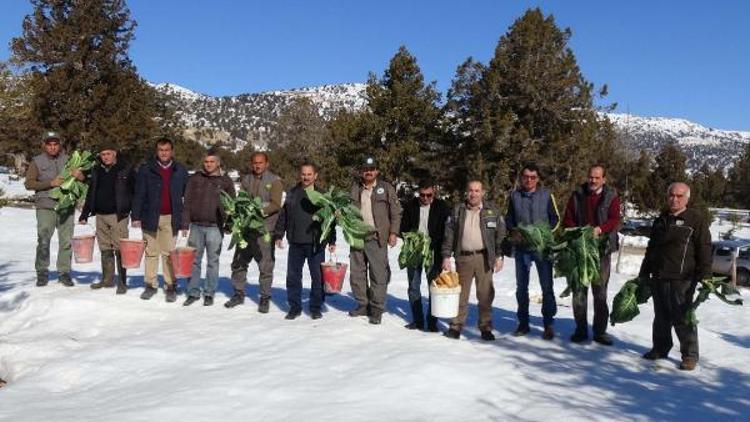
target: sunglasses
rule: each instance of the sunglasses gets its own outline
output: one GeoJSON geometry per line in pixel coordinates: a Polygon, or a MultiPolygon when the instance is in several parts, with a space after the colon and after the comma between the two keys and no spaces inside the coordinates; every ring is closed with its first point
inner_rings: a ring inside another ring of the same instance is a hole
{"type": "Polygon", "coordinates": [[[422,198],[431,198],[435,195],[432,193],[419,193],[419,197],[422,198]]]}

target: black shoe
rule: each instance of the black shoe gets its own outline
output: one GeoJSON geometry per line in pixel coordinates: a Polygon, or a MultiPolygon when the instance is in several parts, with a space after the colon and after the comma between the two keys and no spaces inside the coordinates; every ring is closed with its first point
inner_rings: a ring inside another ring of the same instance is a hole
{"type": "Polygon", "coordinates": [[[606,333],[602,333],[604,334],[598,335],[593,337],[593,341],[606,346],[610,346],[613,345],[613,340],[611,336],[606,333]]]}
{"type": "Polygon", "coordinates": [[[127,293],[128,288],[127,287],[126,283],[122,282],[119,282],[117,286],[116,294],[119,295],[127,293]]]}
{"type": "Polygon", "coordinates": [[[460,331],[451,328],[444,332],[444,336],[449,338],[458,340],[460,337],[460,331]]]}
{"type": "Polygon", "coordinates": [[[424,325],[423,324],[419,324],[416,322],[412,322],[408,324],[404,327],[410,330],[422,330],[424,329],[424,325]]]}
{"type": "Polygon", "coordinates": [[[301,310],[296,309],[292,309],[286,314],[285,319],[289,320],[293,320],[300,316],[301,314],[301,310]]]}
{"type": "Polygon", "coordinates": [[[37,276],[36,286],[39,287],[43,287],[47,285],[49,281],[48,272],[43,272],[45,273],[38,273],[37,276]]]}
{"type": "Polygon", "coordinates": [[[349,311],[348,314],[351,317],[355,317],[366,316],[368,315],[368,311],[366,306],[358,306],[354,309],[349,311]]]}
{"type": "Polygon", "coordinates": [[[571,334],[570,340],[571,342],[576,343],[582,343],[588,340],[588,335],[587,331],[581,330],[576,330],[572,336],[571,334]]]}
{"type": "Polygon", "coordinates": [[[65,273],[59,275],[59,277],[58,282],[67,287],[73,287],[75,284],[72,280],[69,274],[65,273]]]}
{"type": "Polygon", "coordinates": [[[527,335],[530,331],[529,325],[527,324],[519,324],[516,329],[513,333],[514,336],[518,337],[527,335]]]}
{"type": "Polygon", "coordinates": [[[487,341],[492,341],[496,340],[496,338],[493,333],[489,330],[485,330],[487,331],[481,331],[481,339],[487,341]]]}
{"type": "Polygon", "coordinates": [[[100,289],[103,287],[104,287],[104,281],[98,281],[100,282],[92,283],[90,286],[91,289],[95,290],[100,289]]]}
{"type": "Polygon", "coordinates": [[[213,296],[204,296],[203,306],[213,306],[214,303],[213,296]]]}
{"type": "Polygon", "coordinates": [[[174,286],[170,287],[168,287],[166,291],[166,302],[170,303],[176,301],[177,292],[174,286]]]}
{"type": "Polygon", "coordinates": [[[311,317],[313,320],[317,320],[322,318],[322,313],[319,311],[313,311],[315,312],[311,312],[311,317]]]}
{"type": "Polygon", "coordinates": [[[244,303],[244,295],[238,294],[236,293],[223,305],[227,308],[232,308],[236,306],[244,303]]]}
{"type": "Polygon", "coordinates": [[[379,314],[374,314],[368,317],[368,319],[370,324],[376,325],[380,325],[381,323],[381,315],[379,314]]]}
{"type": "Polygon", "coordinates": [[[545,340],[549,341],[554,339],[555,335],[554,330],[552,325],[546,325],[543,332],[542,337],[545,340]]]}
{"type": "Polygon", "coordinates": [[[270,302],[270,298],[268,297],[261,297],[260,300],[258,307],[258,312],[260,313],[264,313],[264,314],[269,312],[270,302]]]}
{"type": "Polygon", "coordinates": [[[183,306],[189,306],[198,301],[199,299],[199,297],[193,296],[188,296],[186,300],[183,302],[183,306]]]}
{"type": "Polygon", "coordinates": [[[153,287],[150,286],[146,286],[143,292],[140,297],[141,299],[145,300],[149,300],[157,293],[157,289],[153,287]]]}
{"type": "Polygon", "coordinates": [[[666,359],[668,355],[657,351],[652,349],[641,356],[645,359],[650,360],[666,359]]]}

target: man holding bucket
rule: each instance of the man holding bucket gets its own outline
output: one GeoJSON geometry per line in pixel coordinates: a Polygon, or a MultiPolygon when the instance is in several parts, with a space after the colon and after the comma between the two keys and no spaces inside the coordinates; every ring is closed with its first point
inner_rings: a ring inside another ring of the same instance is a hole
{"type": "MultiPolygon", "coordinates": [[[[253,232],[248,240],[248,248],[236,248],[231,266],[232,272],[231,278],[234,289],[234,296],[223,306],[230,308],[244,303],[246,279],[249,263],[254,260],[258,263],[259,273],[260,296],[258,310],[261,314],[269,311],[275,261],[273,244],[267,241],[260,232],[253,232]]],[[[262,201],[266,227],[270,233],[274,230],[282,204],[283,184],[280,178],[268,170],[269,162],[267,153],[262,152],[255,152],[250,157],[251,174],[244,177],[241,182],[241,188],[253,197],[260,197],[262,201]]]]}
{"type": "Polygon", "coordinates": [[[141,227],[146,244],[145,255],[145,289],[141,296],[143,300],[150,300],[157,291],[158,285],[157,274],[160,256],[166,289],[166,302],[176,301],[176,288],[170,254],[175,247],[175,237],[182,223],[183,196],[188,175],[185,167],[173,159],[174,145],[170,138],[160,138],[156,143],[156,157],[149,160],[140,167],[136,179],[136,187],[132,213],[132,227],[141,227]]]}
{"type": "Polygon", "coordinates": [[[488,341],[496,340],[492,330],[492,303],[494,299],[493,272],[499,272],[503,267],[503,257],[501,253],[501,243],[505,235],[504,220],[497,209],[483,202],[485,191],[481,181],[473,180],[468,182],[465,202],[456,206],[445,227],[445,235],[442,249],[443,261],[442,266],[444,270],[449,271],[451,267],[450,257],[455,255],[455,262],[461,287],[458,315],[451,321],[449,330],[445,331],[445,336],[454,339],[459,339],[461,331],[466,320],[468,309],[468,302],[472,283],[472,279],[476,279],[479,314],[478,324],[482,339],[488,341]]]}
{"type": "MultiPolygon", "coordinates": [[[[446,221],[450,214],[450,210],[444,201],[436,197],[436,188],[433,179],[421,180],[418,186],[418,197],[412,199],[405,205],[400,228],[401,233],[418,231],[429,235],[434,256],[433,265],[426,274],[428,282],[436,278],[440,271],[442,260],[442,255],[441,251],[446,221]]],[[[412,322],[405,326],[409,329],[417,329],[421,330],[425,328],[425,320],[421,297],[421,290],[422,266],[415,268],[407,268],[409,282],[408,293],[412,316],[412,322]]],[[[430,312],[430,301],[428,297],[427,331],[438,332],[437,320],[430,312]]]]}
{"type": "Polygon", "coordinates": [[[207,255],[206,281],[203,290],[204,301],[203,306],[213,306],[213,297],[218,284],[219,272],[219,258],[221,251],[223,236],[222,230],[226,216],[220,201],[221,191],[235,197],[234,182],[227,176],[222,174],[220,166],[220,159],[215,150],[211,149],[207,152],[203,159],[203,169],[190,176],[185,193],[182,221],[182,234],[186,235],[189,228],[188,245],[196,249],[196,255],[193,262],[191,278],[187,288],[187,298],[182,305],[189,306],[200,298],[201,292],[201,267],[204,249],[207,255]]]}
{"type": "Polygon", "coordinates": [[[401,208],[394,187],[389,183],[378,179],[379,173],[375,159],[368,156],[361,165],[360,181],[351,187],[350,194],[354,204],[360,209],[365,223],[376,228],[376,232],[366,238],[363,250],[350,250],[350,284],[358,306],[349,312],[349,316],[355,317],[368,315],[370,323],[376,325],[381,323],[382,314],[385,310],[385,302],[387,294],[387,285],[390,281],[391,273],[388,261],[388,246],[392,247],[396,246],[401,220],[401,208]]]}
{"type": "Polygon", "coordinates": [[[92,289],[106,288],[114,287],[114,275],[116,266],[118,275],[117,294],[123,294],[127,292],[126,278],[126,270],[123,266],[120,250],[120,239],[128,238],[128,219],[131,209],[131,205],[135,189],[135,172],[132,166],[118,155],[115,145],[107,142],[100,150],[97,165],[92,172],[85,203],[79,218],[79,224],[86,224],[90,215],[96,215],[96,237],[100,248],[102,271],[102,277],[99,282],[90,284],[92,289]]]}
{"type": "MultiPolygon", "coordinates": [[[[308,161],[299,166],[299,183],[287,192],[285,201],[280,213],[273,233],[273,237],[278,248],[283,248],[283,238],[285,234],[289,245],[286,286],[287,290],[287,300],[290,308],[285,318],[289,320],[296,319],[302,312],[301,296],[302,286],[302,270],[305,260],[307,260],[311,281],[310,299],[309,306],[311,319],[322,319],[321,309],[324,297],[321,270],[321,265],[324,261],[325,249],[321,238],[321,222],[313,220],[313,216],[319,208],[313,205],[305,193],[306,188],[324,192],[315,184],[318,174],[316,166],[308,161]]],[[[328,238],[324,239],[328,246],[330,252],[335,252],[335,227],[332,227],[328,238]]]]}
{"type": "MultiPolygon", "coordinates": [[[[50,196],[50,190],[61,185],[63,181],[60,175],[68,158],[67,154],[61,150],[61,136],[55,132],[46,132],[42,139],[43,152],[33,158],[27,171],[25,185],[26,189],[35,191],[35,201],[37,225],[37,243],[35,265],[37,277],[36,286],[41,287],[47,285],[49,280],[50,240],[57,229],[59,245],[57,259],[58,282],[68,287],[75,285],[70,276],[72,252],[71,245],[74,223],[74,210],[61,215],[54,209],[58,201],[50,196]]],[[[76,168],[71,174],[82,182],[85,178],[83,174],[76,168]]]]}

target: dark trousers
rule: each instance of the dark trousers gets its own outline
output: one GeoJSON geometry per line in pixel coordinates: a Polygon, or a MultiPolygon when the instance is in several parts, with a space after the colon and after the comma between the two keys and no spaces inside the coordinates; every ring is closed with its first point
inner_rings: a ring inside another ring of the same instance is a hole
{"type": "Polygon", "coordinates": [[[656,279],[651,282],[652,295],[655,312],[652,331],[653,343],[653,350],[664,355],[668,354],[673,345],[671,330],[673,326],[680,343],[680,351],[683,358],[688,357],[698,359],[699,355],[697,327],[686,323],[686,315],[695,291],[695,283],[687,280],[662,280],[656,279]]]}
{"type": "Polygon", "coordinates": [[[270,298],[272,290],[273,273],[275,262],[274,243],[264,240],[262,235],[251,235],[248,241],[248,246],[243,249],[236,247],[235,252],[231,266],[231,278],[235,294],[244,296],[249,263],[254,260],[258,263],[259,273],[260,297],[270,298]]]}
{"type": "MultiPolygon", "coordinates": [[[[421,283],[422,275],[424,271],[422,266],[415,268],[407,268],[408,284],[408,297],[412,314],[412,321],[420,327],[424,327],[424,311],[422,305],[421,283]]],[[[434,258],[434,263],[427,273],[428,296],[427,305],[427,319],[428,325],[433,325],[437,323],[437,318],[431,315],[431,298],[429,292],[429,283],[436,278],[440,272],[442,261],[442,257],[438,255],[434,258]]]]}
{"type": "Polygon", "coordinates": [[[287,276],[286,281],[287,297],[287,301],[290,307],[290,311],[300,312],[302,308],[302,272],[305,261],[307,259],[309,273],[311,278],[311,284],[309,308],[311,312],[320,312],[324,294],[322,281],[321,266],[325,257],[325,249],[322,245],[316,252],[312,244],[290,243],[287,264],[287,276]]]}
{"type": "Polygon", "coordinates": [[[542,308],[543,322],[545,326],[553,325],[557,309],[556,300],[553,287],[553,265],[551,260],[542,258],[537,254],[529,251],[517,250],[515,254],[516,276],[517,317],[519,324],[525,325],[529,325],[529,295],[528,291],[530,270],[532,262],[535,264],[542,290],[542,308]]]}
{"type": "MultiPolygon", "coordinates": [[[[611,254],[605,254],[601,260],[601,280],[599,284],[592,284],[591,289],[593,297],[594,312],[593,325],[593,336],[601,336],[606,332],[609,315],[609,310],[607,302],[607,288],[610,275],[611,263],[611,254]]],[[[580,296],[574,295],[572,300],[574,316],[576,323],[577,331],[588,333],[587,311],[588,307],[588,289],[580,293],[580,296]]]]}

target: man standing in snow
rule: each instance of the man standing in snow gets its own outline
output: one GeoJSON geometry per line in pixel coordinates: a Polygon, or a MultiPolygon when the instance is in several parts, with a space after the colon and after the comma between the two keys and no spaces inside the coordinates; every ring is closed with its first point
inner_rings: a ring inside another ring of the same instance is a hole
{"type": "Polygon", "coordinates": [[[379,173],[375,159],[367,156],[360,168],[360,180],[351,186],[350,195],[353,202],[360,210],[365,223],[377,229],[365,239],[363,250],[350,250],[350,282],[357,306],[348,313],[350,317],[368,316],[370,324],[380,325],[385,306],[387,288],[391,275],[388,259],[388,246],[392,247],[396,246],[401,220],[401,208],[394,187],[389,183],[378,179],[379,173]]]}
{"type": "Polygon", "coordinates": [[[182,305],[189,306],[200,298],[201,292],[201,268],[204,251],[207,255],[206,278],[203,288],[204,306],[213,306],[213,297],[218,284],[219,272],[219,257],[221,252],[225,214],[220,202],[220,196],[223,191],[233,197],[235,193],[234,183],[228,176],[221,174],[220,159],[215,150],[209,150],[203,158],[203,169],[189,177],[185,193],[184,206],[182,217],[182,232],[183,236],[189,231],[188,245],[196,249],[196,254],[193,264],[191,277],[187,289],[187,298],[182,305]]]}
{"type": "Polygon", "coordinates": [[[520,176],[520,188],[511,192],[509,205],[505,218],[506,229],[511,233],[515,244],[516,286],[517,312],[518,326],[514,332],[514,336],[522,336],[529,333],[529,296],[528,289],[531,264],[535,263],[542,291],[542,311],[544,328],[543,339],[551,341],[554,337],[553,323],[557,308],[553,285],[553,264],[552,260],[524,247],[521,236],[517,229],[519,225],[529,225],[544,224],[553,229],[557,226],[559,219],[552,194],[548,189],[538,185],[540,178],[539,168],[534,164],[529,163],[522,168],[520,176]]]}
{"type": "MultiPolygon", "coordinates": [[[[604,165],[596,164],[589,167],[588,182],[580,186],[575,190],[567,204],[563,223],[565,227],[580,227],[588,225],[594,227],[594,236],[603,238],[606,243],[601,259],[600,281],[591,285],[594,307],[593,330],[593,340],[600,344],[609,346],[613,344],[613,340],[606,332],[609,315],[609,309],[607,303],[607,287],[610,275],[611,263],[611,254],[619,248],[618,235],[617,231],[620,223],[620,201],[616,190],[606,185],[606,171],[604,165]]],[[[588,339],[587,306],[588,289],[580,295],[574,295],[572,300],[576,329],[571,338],[571,342],[582,343],[588,339]]]]}
{"type": "Polygon", "coordinates": [[[310,299],[309,304],[311,319],[322,319],[321,309],[324,298],[324,293],[322,281],[321,266],[325,258],[325,242],[332,253],[335,249],[335,227],[332,227],[328,238],[321,242],[321,222],[313,220],[313,215],[320,209],[312,204],[306,193],[306,189],[314,189],[319,192],[323,190],[315,185],[318,174],[316,165],[306,162],[299,166],[299,183],[287,192],[286,198],[275,227],[273,234],[277,247],[283,248],[283,238],[285,234],[289,244],[286,285],[287,293],[287,300],[290,308],[285,318],[289,320],[296,319],[302,312],[301,294],[302,290],[302,269],[306,259],[311,279],[310,299]]]}
{"type": "Polygon", "coordinates": [[[693,370],[698,362],[699,354],[697,328],[686,321],[687,312],[691,304],[697,284],[702,279],[710,277],[712,264],[711,247],[710,221],[698,211],[687,207],[690,196],[690,187],[684,183],[672,183],[668,189],[668,209],[654,220],[645,256],[641,266],[639,277],[652,280],[650,284],[654,307],[654,318],[652,330],[653,348],[642,356],[648,360],[666,359],[673,345],[671,331],[673,326],[679,340],[682,359],[680,370],[693,370]]]}
{"type": "MultiPolygon", "coordinates": [[[[265,239],[258,230],[250,234],[247,248],[236,248],[231,266],[232,272],[231,278],[234,289],[234,296],[223,306],[230,308],[244,303],[246,279],[249,264],[253,259],[258,263],[259,275],[260,294],[258,312],[267,314],[269,310],[275,258],[273,244],[265,239]]],[[[241,188],[253,197],[261,197],[267,231],[272,232],[278,218],[278,213],[282,206],[283,184],[281,179],[276,175],[268,171],[269,164],[268,155],[263,152],[255,152],[250,157],[251,174],[244,177],[241,182],[241,188]]]]}
{"type": "Polygon", "coordinates": [[[466,201],[456,206],[445,227],[445,235],[442,247],[442,268],[448,272],[451,268],[450,258],[454,255],[461,288],[458,316],[451,321],[449,330],[444,333],[446,337],[459,340],[461,331],[466,320],[468,311],[468,302],[473,279],[476,279],[479,314],[478,326],[483,340],[489,341],[496,340],[492,330],[492,303],[494,299],[493,272],[499,272],[503,267],[503,257],[501,253],[501,243],[505,235],[505,228],[503,219],[497,209],[483,202],[485,193],[482,182],[477,180],[467,182],[466,201]]]}
{"type": "MultiPolygon", "coordinates": [[[[56,229],[59,243],[56,268],[58,272],[58,281],[65,286],[69,287],[75,285],[70,276],[72,255],[71,242],[74,224],[74,209],[61,215],[54,209],[58,201],[50,197],[50,190],[61,185],[63,180],[60,176],[68,157],[61,147],[62,138],[55,132],[47,132],[42,139],[43,152],[33,158],[27,171],[25,184],[26,190],[35,190],[35,199],[37,226],[37,243],[35,265],[37,277],[36,285],[40,287],[47,285],[49,280],[50,241],[56,229]]],[[[82,182],[85,178],[83,174],[76,168],[71,174],[82,182]]]]}
{"type": "Polygon", "coordinates": [[[106,144],[100,151],[97,165],[92,172],[85,203],[79,218],[79,224],[86,224],[90,215],[96,215],[96,238],[100,249],[102,270],[102,277],[99,282],[90,284],[92,289],[98,289],[104,287],[114,287],[114,275],[116,266],[118,275],[117,294],[123,294],[127,292],[126,278],[126,271],[122,264],[120,249],[120,238],[128,238],[128,220],[135,188],[135,171],[129,163],[119,156],[113,144],[106,144]]]}
{"type": "MultiPolygon", "coordinates": [[[[409,232],[419,232],[429,235],[434,256],[433,266],[428,271],[426,275],[428,283],[439,275],[442,262],[442,254],[441,250],[445,229],[445,223],[450,214],[450,210],[444,201],[436,197],[437,191],[433,179],[421,180],[418,186],[418,197],[407,202],[404,208],[401,222],[400,233],[409,232]]],[[[406,268],[409,282],[408,294],[412,316],[412,322],[406,325],[406,328],[423,330],[425,326],[424,310],[422,306],[421,281],[423,268],[419,266],[415,268],[406,268]]],[[[430,312],[430,301],[428,292],[427,317],[427,330],[431,332],[438,332],[437,320],[430,312]]]]}
{"type": "Polygon", "coordinates": [[[149,160],[140,167],[136,179],[136,188],[132,213],[132,227],[141,227],[146,244],[145,255],[145,289],[140,298],[149,301],[157,291],[158,285],[157,274],[160,256],[165,284],[166,302],[174,302],[176,298],[176,282],[169,253],[175,248],[175,238],[182,222],[183,198],[188,175],[185,167],[173,159],[174,145],[171,139],[161,137],[156,144],[156,157],[149,160]]]}

